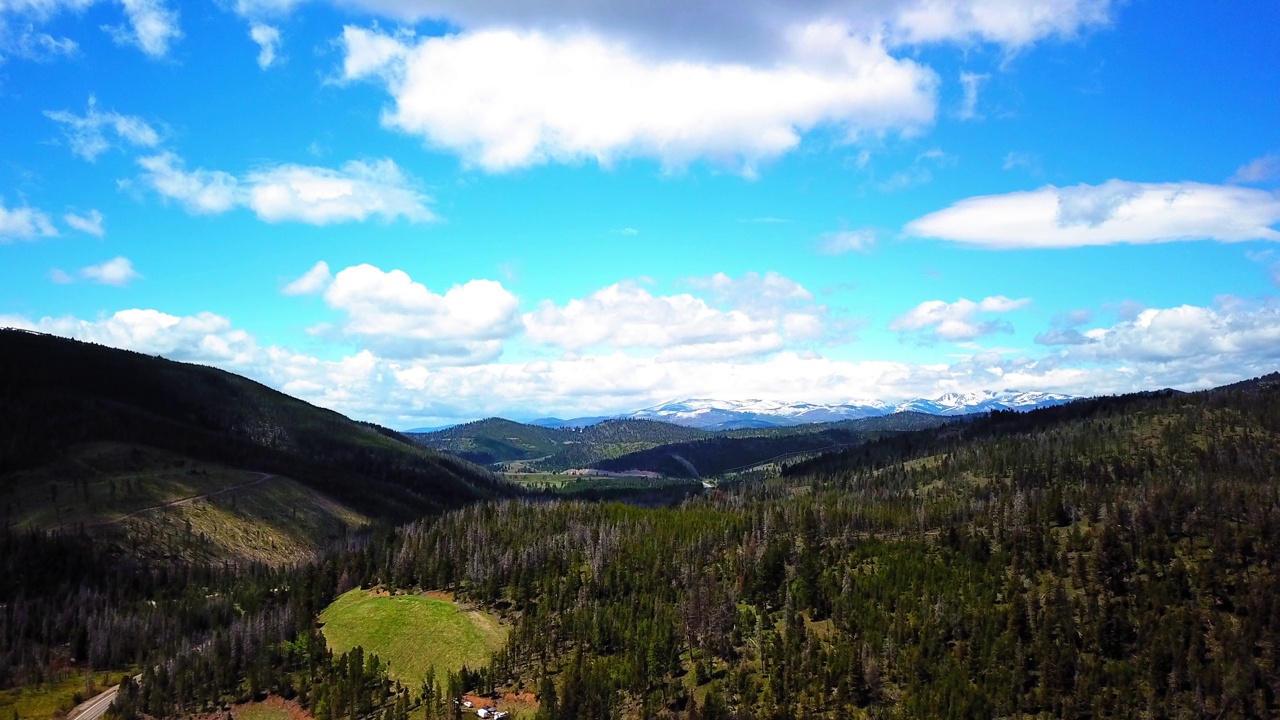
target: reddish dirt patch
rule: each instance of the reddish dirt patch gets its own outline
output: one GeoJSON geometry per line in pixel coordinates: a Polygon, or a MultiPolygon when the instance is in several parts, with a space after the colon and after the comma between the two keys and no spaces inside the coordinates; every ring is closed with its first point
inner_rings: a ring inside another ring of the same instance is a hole
{"type": "MultiPolygon", "coordinates": [[[[288,713],[290,720],[315,720],[297,701],[291,700],[287,701],[277,696],[271,696],[257,705],[283,710],[288,713]]],[[[241,706],[237,706],[233,711],[233,717],[240,717],[240,713],[236,712],[241,706]]]]}
{"type": "Polygon", "coordinates": [[[426,597],[432,599],[442,600],[450,602],[455,602],[455,597],[452,593],[436,590],[430,590],[422,594],[426,597]]]}
{"type": "Polygon", "coordinates": [[[525,705],[537,706],[538,702],[534,693],[525,691],[519,692],[507,692],[502,694],[502,702],[515,703],[525,705]]]}
{"type": "Polygon", "coordinates": [[[267,708],[282,711],[287,714],[290,720],[315,720],[312,716],[294,700],[287,701],[277,696],[271,696],[261,702],[241,704],[232,707],[230,713],[223,711],[195,716],[191,720],[240,720],[257,708],[267,708]]]}

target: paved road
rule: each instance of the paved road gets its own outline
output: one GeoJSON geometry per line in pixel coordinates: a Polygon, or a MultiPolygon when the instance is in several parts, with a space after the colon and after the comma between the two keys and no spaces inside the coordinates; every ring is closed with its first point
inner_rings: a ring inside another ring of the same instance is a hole
{"type": "Polygon", "coordinates": [[[68,720],[97,720],[103,716],[109,708],[114,700],[119,687],[118,685],[112,687],[95,697],[76,707],[68,716],[68,720]]]}

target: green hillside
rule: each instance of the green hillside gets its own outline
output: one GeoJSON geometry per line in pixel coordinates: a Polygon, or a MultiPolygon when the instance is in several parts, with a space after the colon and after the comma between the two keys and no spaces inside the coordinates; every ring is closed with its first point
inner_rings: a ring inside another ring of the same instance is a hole
{"type": "Polygon", "coordinates": [[[878,437],[920,429],[941,427],[955,420],[919,413],[898,413],[886,416],[783,428],[746,429],[709,433],[701,439],[665,444],[597,461],[591,466],[608,471],[646,470],[674,477],[708,477],[746,469],[759,464],[789,461],[811,454],[848,448],[878,437]]]}
{"type": "Polygon", "coordinates": [[[430,433],[415,433],[408,435],[423,446],[451,453],[483,465],[518,463],[518,468],[537,471],[558,471],[576,467],[586,467],[598,461],[666,444],[712,436],[709,432],[656,421],[627,419],[606,420],[584,428],[548,428],[520,423],[500,418],[490,418],[430,433]]]}
{"type": "MultiPolygon", "coordinates": [[[[146,503],[157,504],[192,495],[203,495],[243,481],[245,472],[284,477],[317,495],[313,505],[332,505],[333,515],[401,521],[481,499],[514,495],[518,490],[493,474],[459,458],[420,447],[397,433],[316,407],[225,371],[60,338],[13,330],[0,330],[0,467],[0,488],[7,521],[45,527],[102,519],[146,503]],[[77,502],[93,508],[89,514],[71,507],[77,502]],[[104,454],[101,447],[118,449],[104,454]]],[[[298,504],[281,496],[282,509],[298,504]]]]}

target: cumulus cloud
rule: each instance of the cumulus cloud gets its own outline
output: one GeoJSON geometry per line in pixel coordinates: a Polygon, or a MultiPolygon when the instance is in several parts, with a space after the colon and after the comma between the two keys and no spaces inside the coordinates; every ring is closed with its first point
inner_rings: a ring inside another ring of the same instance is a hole
{"type": "Polygon", "coordinates": [[[705,277],[684,278],[683,283],[708,292],[717,302],[738,307],[751,307],[763,311],[783,305],[813,301],[813,294],[800,283],[773,271],[762,274],[750,272],[738,277],[732,277],[722,272],[705,277]]]}
{"type": "Polygon", "coordinates": [[[224,171],[211,171],[200,169],[189,171],[184,169],[182,159],[172,152],[166,151],[156,155],[139,158],[138,163],[146,172],[144,179],[162,196],[179,201],[189,212],[197,214],[215,214],[225,212],[242,202],[238,179],[224,171]]]}
{"type": "Polygon", "coordinates": [[[1225,303],[1218,307],[1183,306],[1161,309],[1147,308],[1135,318],[1110,327],[1086,331],[1088,343],[1071,351],[1070,358],[1077,360],[1155,363],[1184,362],[1189,358],[1198,358],[1210,364],[1219,364],[1226,360],[1254,365],[1280,360],[1280,306],[1237,301],[1225,303]]]}
{"type": "Polygon", "coordinates": [[[830,233],[823,236],[819,244],[819,251],[824,254],[831,255],[837,255],[852,252],[866,253],[876,244],[877,234],[873,229],[864,228],[855,230],[848,230],[830,233]]]}
{"type": "Polygon", "coordinates": [[[322,293],[329,285],[334,280],[327,262],[319,261],[309,270],[300,277],[287,284],[282,290],[282,294],[292,296],[318,294],[322,293]]]}
{"type": "Polygon", "coordinates": [[[82,280],[119,287],[124,287],[143,276],[135,270],[130,260],[124,257],[117,257],[102,263],[82,268],[75,274],[70,273],[58,268],[51,270],[49,274],[50,280],[57,284],[70,284],[82,280]]]}
{"type": "Polygon", "coordinates": [[[383,124],[423,138],[429,145],[459,153],[466,162],[496,172],[549,162],[595,161],[606,165],[620,158],[653,157],[671,168],[704,159],[735,166],[749,175],[757,164],[796,148],[805,132],[821,127],[833,128],[849,140],[868,132],[909,131],[933,122],[935,74],[911,60],[894,58],[877,39],[851,36],[843,25],[815,24],[793,30],[788,38],[793,50],[787,60],[767,67],[682,60],[651,61],[619,42],[588,32],[554,35],[534,30],[494,29],[418,40],[350,26],[343,33],[345,80],[374,79],[385,85],[394,102],[383,114],[383,124]]]}
{"type": "Polygon", "coordinates": [[[547,300],[524,318],[527,335],[533,341],[571,349],[580,349],[595,346],[663,348],[724,343],[748,337],[757,339],[756,347],[781,348],[781,339],[777,333],[777,323],[765,318],[756,318],[737,310],[723,311],[689,294],[655,296],[632,280],[605,287],[582,299],[571,300],[561,307],[547,300]]]}
{"type": "Polygon", "coordinates": [[[789,342],[800,342],[822,338],[827,330],[827,307],[813,304],[813,295],[798,283],[771,271],[763,275],[752,273],[736,278],[720,273],[706,278],[690,278],[682,281],[709,296],[712,301],[687,293],[656,296],[636,281],[619,282],[559,306],[548,300],[523,317],[526,335],[531,341],[576,351],[593,348],[657,350],[663,360],[758,356],[783,350],[789,342]]]}
{"type": "Polygon", "coordinates": [[[1238,168],[1229,181],[1235,183],[1261,183],[1280,178],[1280,154],[1272,153],[1255,159],[1238,168]]]}
{"type": "Polygon", "coordinates": [[[984,389],[1040,390],[1092,395],[1172,387],[1191,391],[1271,372],[1280,364],[1280,309],[1272,303],[1227,298],[1214,307],[1149,308],[1112,326],[1088,331],[1091,343],[1062,347],[1039,356],[981,351],[949,363],[919,364],[903,362],[830,359],[815,353],[780,352],[750,358],[750,353],[705,357],[695,353],[639,356],[620,351],[565,356],[555,360],[450,364],[430,358],[393,358],[366,348],[335,361],[322,360],[285,348],[260,346],[251,334],[233,326],[229,318],[211,313],[182,317],[147,309],[124,310],[96,320],[0,316],[0,325],[36,330],[226,368],[347,415],[400,427],[422,426],[424,417],[456,421],[497,414],[552,414],[575,416],[628,411],[674,397],[756,398],[834,402],[870,397],[891,401],[984,389]]]}
{"type": "Polygon", "coordinates": [[[98,265],[89,266],[80,270],[81,277],[96,283],[122,287],[126,286],[142,276],[134,269],[130,260],[121,256],[104,262],[98,265]]]}
{"type": "Polygon", "coordinates": [[[268,24],[255,22],[251,24],[249,33],[250,37],[259,47],[259,53],[257,59],[259,67],[264,70],[268,68],[274,63],[281,41],[281,37],[278,29],[268,24]]]}
{"type": "Polygon", "coordinates": [[[140,158],[138,162],[146,172],[142,178],[162,196],[178,201],[190,212],[197,214],[218,214],[236,207],[246,207],[266,222],[295,221],[318,225],[350,221],[361,221],[374,217],[387,222],[402,217],[412,222],[428,222],[436,218],[427,206],[431,199],[415,188],[416,183],[390,159],[347,162],[337,169],[291,164],[274,165],[249,171],[242,179],[220,170],[186,170],[182,159],[168,150],[157,155],[140,158]]]}
{"type": "Polygon", "coordinates": [[[73,213],[66,213],[63,217],[64,222],[72,229],[99,237],[103,237],[105,233],[104,222],[104,215],[99,211],[95,209],[84,215],[73,213]]]}
{"type": "MultiPolygon", "coordinates": [[[[435,293],[400,270],[384,271],[372,265],[364,264],[346,268],[335,275],[324,290],[324,299],[327,306],[346,314],[338,332],[385,356],[400,358],[432,358],[438,361],[472,363],[493,360],[501,353],[503,341],[520,330],[519,301],[497,281],[475,280],[455,285],[443,294],[435,293]]],[[[298,281],[318,285],[327,269],[318,265],[298,281]]]]}
{"type": "MultiPolygon", "coordinates": [[[[773,62],[790,49],[778,31],[819,22],[843,23],[866,35],[882,34],[894,45],[945,42],[989,42],[1016,49],[1048,37],[1070,38],[1087,29],[1104,26],[1110,22],[1111,0],[881,0],[874,2],[855,0],[818,0],[814,2],[791,2],[787,0],[746,0],[734,4],[731,13],[717,0],[664,0],[582,3],[533,0],[517,3],[494,0],[344,0],[349,4],[406,21],[444,18],[465,29],[525,27],[551,32],[564,28],[588,28],[599,33],[623,39],[653,54],[666,56],[696,52],[705,57],[744,62],[773,62]]],[[[289,6],[293,0],[240,0],[242,5],[289,6]]]]}
{"type": "Polygon", "coordinates": [[[971,341],[980,337],[1002,332],[1012,332],[1012,327],[1005,319],[981,319],[980,314],[1005,313],[1026,307],[1032,301],[1028,298],[1012,299],[1002,296],[991,296],[977,302],[962,298],[954,303],[937,300],[923,302],[904,315],[892,321],[888,328],[903,334],[915,334],[920,341],[931,342],[939,339],[954,342],[971,341]]]}
{"type": "Polygon", "coordinates": [[[96,96],[89,95],[86,113],[82,116],[66,110],[45,111],[45,115],[61,125],[65,138],[72,152],[89,161],[94,161],[104,152],[122,142],[132,146],[153,147],[159,144],[160,137],[156,130],[142,118],[120,114],[115,111],[98,111],[96,96]]]}
{"type": "Polygon", "coordinates": [[[120,0],[129,25],[103,26],[118,44],[136,46],[151,57],[164,57],[168,52],[171,44],[182,37],[177,11],[169,7],[161,0],[120,0]]]}
{"type": "Polygon", "coordinates": [[[0,198],[0,243],[15,240],[32,240],[44,237],[57,236],[58,232],[47,214],[40,210],[27,206],[8,208],[0,198]]]}
{"type": "Polygon", "coordinates": [[[1056,327],[1036,335],[1033,340],[1038,344],[1052,346],[1063,345],[1080,345],[1094,341],[1076,328],[1070,327],[1056,327]]]}
{"type": "Polygon", "coordinates": [[[1032,191],[969,198],[906,224],[906,234],[953,241],[988,249],[1059,248],[1126,243],[1135,244],[1207,239],[1229,242],[1252,240],[1280,240],[1280,233],[1272,227],[1280,221],[1280,198],[1275,193],[1243,187],[1194,183],[1140,183],[1112,180],[1102,184],[1059,188],[1051,185],[1032,191]]]}
{"type": "Polygon", "coordinates": [[[47,317],[34,321],[18,317],[0,317],[0,326],[17,327],[150,354],[161,354],[173,359],[215,364],[233,363],[238,355],[249,355],[258,348],[247,332],[233,328],[229,318],[206,312],[195,316],[179,317],[151,309],[129,309],[116,312],[108,317],[96,320],[85,320],[69,316],[57,318],[47,317]]]}

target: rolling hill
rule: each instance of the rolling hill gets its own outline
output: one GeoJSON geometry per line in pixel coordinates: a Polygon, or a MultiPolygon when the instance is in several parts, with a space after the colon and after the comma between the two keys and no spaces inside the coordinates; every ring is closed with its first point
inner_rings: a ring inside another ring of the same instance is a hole
{"type": "MultiPolygon", "coordinates": [[[[230,544],[249,547],[276,542],[289,556],[347,528],[372,521],[402,521],[483,499],[515,495],[518,490],[497,476],[462,459],[419,446],[398,433],[316,407],[229,372],[15,329],[0,332],[0,492],[7,524],[33,527],[129,525],[125,517],[152,519],[143,536],[175,523],[193,539],[177,554],[186,556],[199,535],[199,519],[189,516],[176,519],[173,512],[194,513],[197,507],[237,516],[247,537],[230,544]],[[317,538],[306,529],[328,528],[317,538]]],[[[228,532],[237,524],[226,517],[208,520],[209,532],[228,532]]]]}
{"type": "Polygon", "coordinates": [[[948,425],[949,419],[924,413],[904,412],[887,415],[830,423],[722,431],[696,440],[667,444],[596,462],[592,467],[615,472],[634,470],[657,472],[667,476],[696,478],[714,476],[770,462],[781,462],[799,456],[848,448],[885,435],[948,425]]]}
{"type": "Polygon", "coordinates": [[[409,433],[409,437],[424,446],[453,454],[483,465],[517,463],[521,466],[539,469],[556,470],[587,466],[599,461],[667,444],[709,437],[712,433],[652,420],[606,420],[581,428],[570,427],[552,428],[516,422],[500,418],[490,418],[430,433],[409,433]]]}

